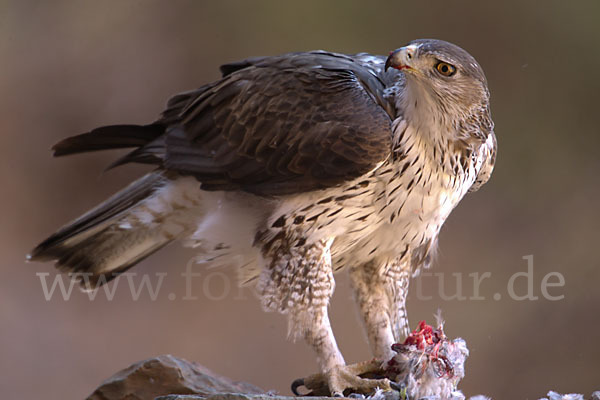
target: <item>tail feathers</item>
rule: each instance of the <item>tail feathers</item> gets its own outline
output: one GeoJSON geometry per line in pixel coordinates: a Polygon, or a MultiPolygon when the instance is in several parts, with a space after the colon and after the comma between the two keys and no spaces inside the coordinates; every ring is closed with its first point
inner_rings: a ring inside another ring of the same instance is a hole
{"type": "Polygon", "coordinates": [[[160,137],[155,140],[143,146],[137,148],[118,159],[109,165],[106,169],[106,171],[124,164],[131,163],[154,164],[160,165],[165,155],[165,150],[164,137],[160,137]]]}
{"type": "Polygon", "coordinates": [[[170,182],[161,173],[151,173],[133,183],[97,207],[65,226],[38,245],[27,258],[32,261],[44,261],[55,260],[58,268],[65,272],[69,272],[85,286],[92,288],[105,283],[177,238],[183,228],[176,224],[168,224],[161,220],[161,216],[147,206],[148,202],[159,197],[160,189],[170,182]],[[141,221],[140,215],[157,219],[141,221]]]}
{"type": "Polygon", "coordinates": [[[136,125],[115,125],[96,128],[89,132],[67,138],[53,146],[54,156],[62,156],[79,153],[111,149],[137,147],[141,147],[151,142],[156,139],[164,133],[165,127],[158,123],[142,126],[136,125]]]}
{"type": "Polygon", "coordinates": [[[158,229],[151,230],[135,229],[131,231],[118,230],[111,227],[88,238],[79,243],[68,246],[62,246],[57,249],[56,265],[59,270],[68,273],[86,289],[92,289],[109,282],[123,272],[127,270],[171,242],[175,238],[169,234],[158,229]]]}
{"type": "Polygon", "coordinates": [[[32,260],[47,261],[55,258],[57,249],[62,245],[69,245],[83,240],[105,229],[118,217],[142,201],[152,196],[155,191],[167,182],[161,174],[150,173],[134,182],[107,200],[85,214],[61,228],[37,246],[30,255],[32,260]]]}

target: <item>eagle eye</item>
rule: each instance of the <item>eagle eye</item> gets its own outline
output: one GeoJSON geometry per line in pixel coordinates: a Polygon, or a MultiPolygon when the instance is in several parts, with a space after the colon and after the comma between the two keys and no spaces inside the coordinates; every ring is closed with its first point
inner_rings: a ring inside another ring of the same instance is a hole
{"type": "Polygon", "coordinates": [[[441,74],[448,77],[454,75],[456,71],[456,68],[452,65],[448,63],[441,61],[436,64],[435,69],[441,74]]]}

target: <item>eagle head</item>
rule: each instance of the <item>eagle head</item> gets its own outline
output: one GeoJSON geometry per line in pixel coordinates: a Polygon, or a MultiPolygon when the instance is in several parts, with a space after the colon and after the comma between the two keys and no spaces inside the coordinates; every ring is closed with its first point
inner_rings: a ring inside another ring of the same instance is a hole
{"type": "Polygon", "coordinates": [[[481,67],[471,55],[461,48],[455,45],[444,41],[432,39],[417,39],[404,46],[391,52],[386,60],[385,69],[392,68],[402,71],[405,76],[408,98],[403,99],[409,109],[416,106],[406,103],[422,102],[422,106],[429,105],[427,112],[439,113],[446,116],[454,116],[453,120],[460,120],[472,113],[475,108],[486,108],[489,101],[489,93],[485,76],[481,67]]]}

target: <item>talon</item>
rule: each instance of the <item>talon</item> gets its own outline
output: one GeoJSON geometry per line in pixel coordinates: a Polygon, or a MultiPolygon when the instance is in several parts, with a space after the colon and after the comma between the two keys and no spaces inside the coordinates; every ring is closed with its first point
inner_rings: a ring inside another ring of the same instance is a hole
{"type": "Polygon", "coordinates": [[[360,394],[371,394],[378,388],[385,390],[391,390],[390,382],[387,378],[381,379],[362,378],[365,374],[370,377],[382,377],[383,374],[381,361],[375,360],[371,360],[351,365],[342,365],[334,367],[323,373],[316,374],[303,378],[296,379],[291,385],[292,392],[297,396],[322,396],[345,397],[343,392],[350,391],[357,394],[354,398],[361,399],[365,398],[360,394]],[[301,393],[297,390],[302,386],[311,391],[307,394],[301,393]]]}
{"type": "Polygon", "coordinates": [[[295,380],[294,380],[291,385],[291,390],[295,396],[307,396],[304,394],[300,394],[297,389],[300,387],[305,385],[304,380],[304,378],[299,378],[295,380]]]}
{"type": "Polygon", "coordinates": [[[357,399],[365,399],[365,396],[361,394],[355,393],[351,393],[348,397],[348,398],[357,399]]]}
{"type": "Polygon", "coordinates": [[[409,395],[408,397],[406,386],[403,384],[399,384],[394,381],[390,381],[390,387],[395,390],[399,392],[400,398],[400,400],[409,400],[409,395]]]}
{"type": "Polygon", "coordinates": [[[291,387],[291,391],[297,396],[326,396],[330,395],[330,391],[327,386],[327,381],[323,374],[318,373],[307,377],[297,379],[292,382],[291,387]],[[303,394],[298,389],[303,386],[309,391],[303,394]]]}

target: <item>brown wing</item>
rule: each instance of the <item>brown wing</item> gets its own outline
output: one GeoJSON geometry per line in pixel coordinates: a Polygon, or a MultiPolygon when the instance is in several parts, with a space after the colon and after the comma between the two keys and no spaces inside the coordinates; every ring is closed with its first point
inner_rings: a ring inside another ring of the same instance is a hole
{"type": "Polygon", "coordinates": [[[285,56],[250,60],[222,67],[225,77],[219,82],[173,98],[164,114],[167,130],[164,139],[164,168],[195,176],[206,190],[241,189],[264,195],[279,195],[320,189],[337,185],[365,174],[388,156],[391,144],[391,118],[379,104],[384,87],[374,74],[346,57],[338,57],[324,53],[302,53],[285,56]]]}
{"type": "Polygon", "coordinates": [[[122,125],[103,127],[66,139],[54,146],[55,156],[114,148],[138,147],[114,163],[110,167],[130,162],[157,164],[162,168],[182,174],[195,176],[206,190],[227,190],[240,189],[263,195],[281,195],[321,189],[334,186],[361,176],[371,170],[388,157],[391,146],[391,122],[394,106],[385,99],[381,71],[350,56],[321,52],[312,52],[250,59],[220,67],[224,78],[193,91],[176,95],[170,100],[160,120],[145,126],[122,125]]]}

